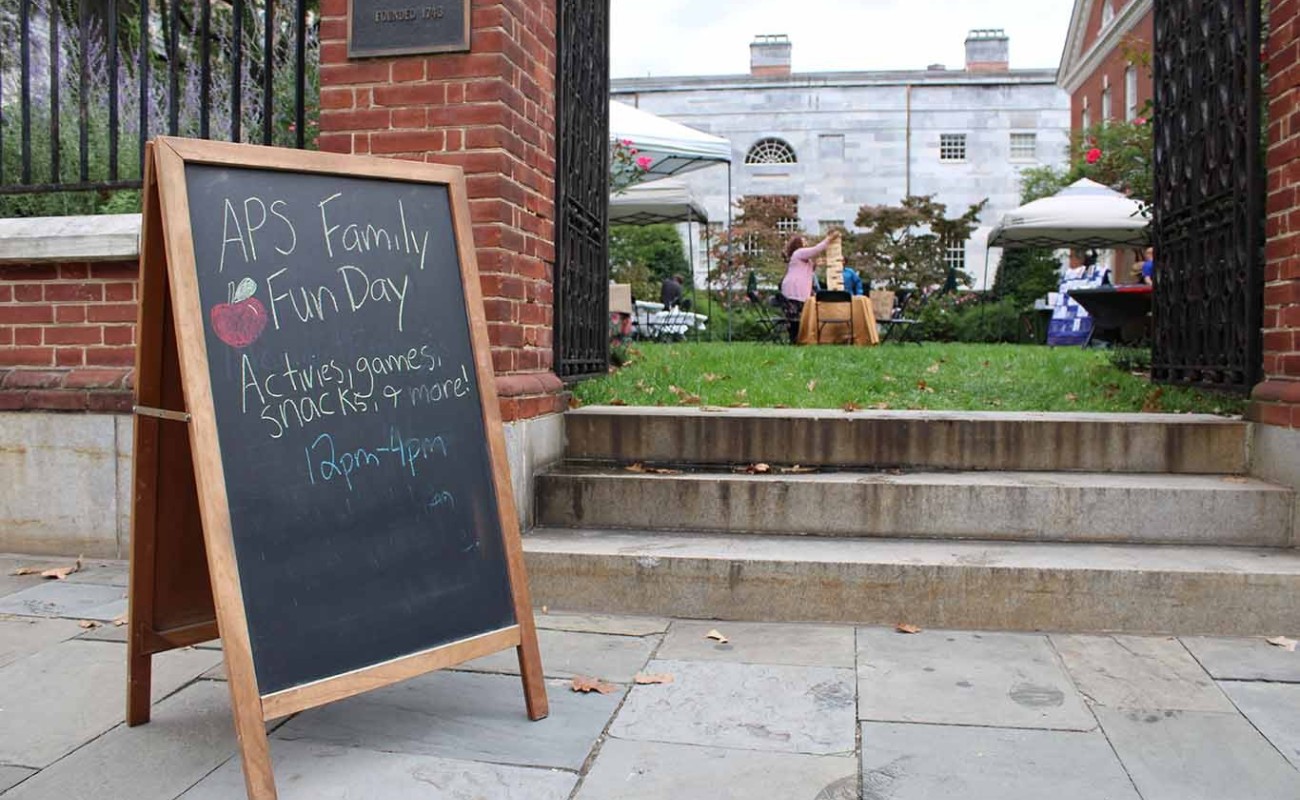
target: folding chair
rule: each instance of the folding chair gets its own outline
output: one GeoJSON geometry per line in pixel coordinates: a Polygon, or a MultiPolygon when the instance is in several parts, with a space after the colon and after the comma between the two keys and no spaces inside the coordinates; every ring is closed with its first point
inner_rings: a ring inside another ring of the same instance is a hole
{"type": "Polygon", "coordinates": [[[897,309],[893,311],[892,316],[886,321],[887,327],[884,335],[881,339],[882,344],[891,341],[902,344],[909,341],[920,346],[921,330],[920,326],[919,313],[924,304],[925,298],[920,298],[917,302],[913,302],[913,298],[918,298],[921,293],[914,291],[906,294],[897,309]]]}
{"type": "Polygon", "coordinates": [[[842,326],[844,331],[833,340],[837,343],[852,344],[853,339],[851,295],[845,291],[821,291],[815,295],[818,325],[817,342],[823,342],[823,332],[827,326],[842,326]]]}

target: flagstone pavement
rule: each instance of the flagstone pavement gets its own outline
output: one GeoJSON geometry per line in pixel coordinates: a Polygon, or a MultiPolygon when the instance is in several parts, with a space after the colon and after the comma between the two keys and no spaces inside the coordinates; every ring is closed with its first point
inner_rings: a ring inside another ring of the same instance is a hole
{"type": "MultiPolygon", "coordinates": [[[[730,798],[790,800],[985,800],[1297,800],[1300,796],[1300,655],[1256,639],[925,630],[912,636],[881,628],[679,620],[549,612],[537,616],[551,712],[543,722],[527,721],[513,651],[500,654],[269,723],[278,795],[285,800],[498,800],[666,800],[730,798]],[[571,692],[575,674],[614,683],[611,694],[571,692]],[[637,673],[670,674],[672,683],[637,685],[637,673]]],[[[59,560],[0,555],[0,796],[5,800],[215,800],[245,797],[218,644],[165,653],[155,660],[153,722],[135,729],[124,726],[125,629],[111,623],[125,611],[126,564],[94,560],[64,581],[10,574],[25,565],[60,566],[59,560]]]]}

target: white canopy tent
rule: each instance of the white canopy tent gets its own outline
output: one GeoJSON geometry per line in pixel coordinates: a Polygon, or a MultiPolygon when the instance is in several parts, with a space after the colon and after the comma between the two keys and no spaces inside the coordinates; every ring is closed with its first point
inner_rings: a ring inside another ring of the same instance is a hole
{"type": "Polygon", "coordinates": [[[717,163],[730,163],[732,148],[729,140],[708,134],[612,99],[609,103],[609,133],[611,141],[628,140],[637,150],[639,156],[649,156],[652,160],[647,175],[641,179],[646,182],[710,166],[717,163]]]}
{"type": "Polygon", "coordinates": [[[1108,248],[1132,247],[1141,248],[1149,243],[1148,219],[1143,215],[1141,203],[1089,179],[1083,179],[1049,197],[1036,200],[1006,213],[990,235],[988,242],[989,247],[1108,248]]]}
{"type": "Polygon", "coordinates": [[[646,225],[659,223],[708,222],[708,214],[693,197],[689,188],[679,180],[664,179],[648,183],[636,184],[619,194],[611,196],[609,204],[609,225],[646,225]]]}

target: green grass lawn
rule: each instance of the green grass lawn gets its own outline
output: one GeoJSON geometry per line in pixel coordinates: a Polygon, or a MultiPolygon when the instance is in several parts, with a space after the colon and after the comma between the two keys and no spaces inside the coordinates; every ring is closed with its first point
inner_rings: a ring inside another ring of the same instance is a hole
{"type": "Polygon", "coordinates": [[[1203,412],[1222,414],[1241,414],[1245,401],[1239,397],[1150,384],[1146,377],[1113,367],[1104,351],[1019,345],[931,344],[866,348],[826,346],[796,347],[769,344],[717,343],[632,344],[630,362],[612,374],[577,384],[572,391],[580,404],[695,405],[746,407],[925,409],[1011,411],[1203,412]]]}

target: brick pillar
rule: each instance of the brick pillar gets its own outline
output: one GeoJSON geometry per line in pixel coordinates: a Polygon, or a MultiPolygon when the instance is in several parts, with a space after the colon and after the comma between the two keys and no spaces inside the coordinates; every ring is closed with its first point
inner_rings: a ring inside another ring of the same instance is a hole
{"type": "Polygon", "coordinates": [[[556,0],[471,0],[471,52],[347,60],[347,0],[321,0],[320,147],[324,151],[374,155],[462,166],[466,173],[477,256],[503,418],[509,422],[564,410],[566,400],[562,383],[552,370],[554,233],[556,0]]]}
{"type": "Polygon", "coordinates": [[[1294,42],[1300,34],[1300,0],[1274,0],[1270,10],[1270,33],[1267,45],[1268,76],[1267,229],[1263,323],[1264,381],[1255,386],[1249,416],[1256,421],[1300,429],[1300,52],[1294,42]]]}

